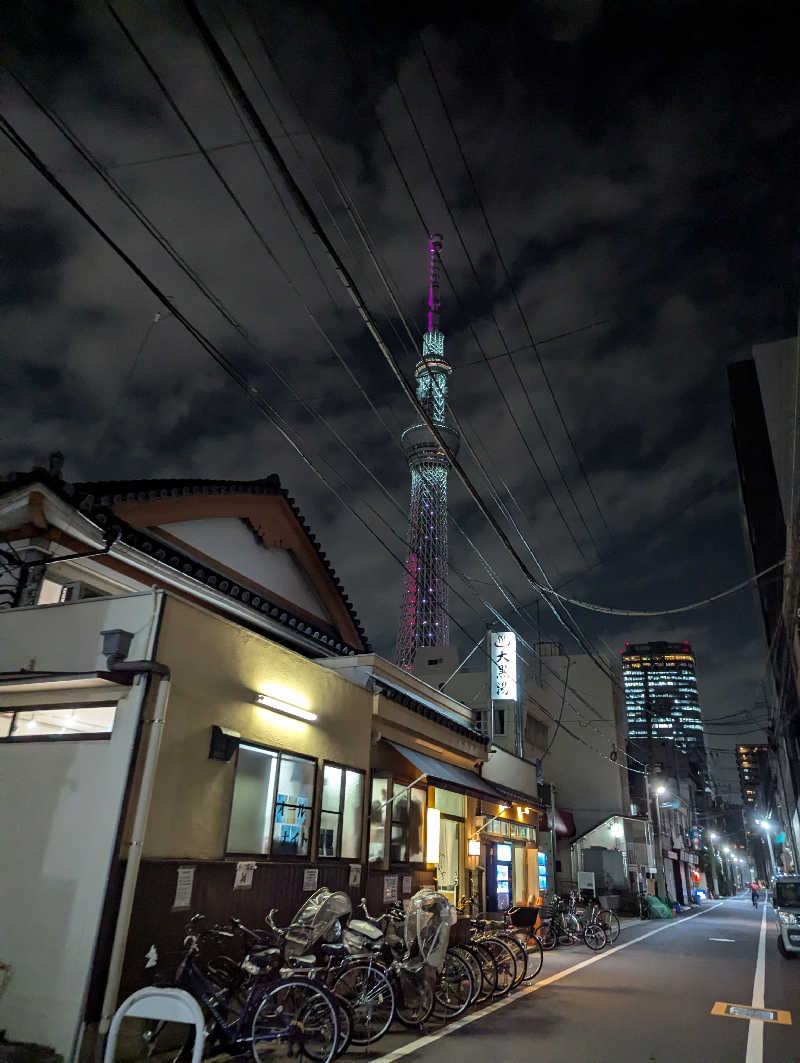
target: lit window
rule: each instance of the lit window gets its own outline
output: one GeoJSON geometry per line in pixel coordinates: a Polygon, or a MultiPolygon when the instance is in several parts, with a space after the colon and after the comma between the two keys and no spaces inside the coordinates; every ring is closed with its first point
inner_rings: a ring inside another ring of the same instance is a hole
{"type": "Polygon", "coordinates": [[[117,702],[103,704],[50,707],[46,706],[28,708],[24,710],[0,712],[0,740],[12,741],[99,738],[109,738],[113,728],[117,702]]]}
{"type": "Polygon", "coordinates": [[[323,770],[323,783],[318,852],[319,857],[334,857],[357,860],[361,858],[361,813],[363,805],[363,772],[325,763],[323,770]]]}
{"type": "Polygon", "coordinates": [[[242,743],[238,750],[227,847],[228,852],[268,854],[275,856],[308,856],[316,769],[316,761],[242,743]]]}

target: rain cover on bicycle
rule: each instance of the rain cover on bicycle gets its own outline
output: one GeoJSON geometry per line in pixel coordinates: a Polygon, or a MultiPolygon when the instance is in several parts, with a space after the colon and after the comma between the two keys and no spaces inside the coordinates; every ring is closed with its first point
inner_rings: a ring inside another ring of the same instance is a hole
{"type": "Polygon", "coordinates": [[[438,970],[442,970],[448,945],[450,928],[452,923],[452,908],[446,897],[429,887],[419,891],[411,897],[407,906],[404,932],[407,954],[411,954],[415,946],[418,954],[422,961],[438,970]]]}
{"type": "Polygon", "coordinates": [[[351,913],[352,905],[348,895],[340,891],[334,892],[323,886],[312,894],[295,915],[286,931],[285,940],[285,958],[291,959],[307,953],[332,933],[336,927],[337,922],[351,913]]]}

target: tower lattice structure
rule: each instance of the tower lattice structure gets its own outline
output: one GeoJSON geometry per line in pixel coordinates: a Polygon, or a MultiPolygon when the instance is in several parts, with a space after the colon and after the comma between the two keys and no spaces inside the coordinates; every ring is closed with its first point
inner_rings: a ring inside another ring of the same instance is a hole
{"type": "MultiPolygon", "coordinates": [[[[445,452],[424,422],[411,424],[402,434],[401,440],[409,465],[411,480],[409,531],[405,579],[397,646],[397,663],[409,671],[412,667],[417,648],[449,645],[447,578],[448,574],[447,489],[450,464],[445,452]]],[[[447,405],[448,379],[452,370],[444,355],[444,334],[440,331],[439,268],[442,239],[439,234],[430,236],[429,248],[430,262],[427,330],[423,338],[422,355],[415,368],[417,398],[451,452],[456,454],[461,437],[449,421],[447,405]]]]}

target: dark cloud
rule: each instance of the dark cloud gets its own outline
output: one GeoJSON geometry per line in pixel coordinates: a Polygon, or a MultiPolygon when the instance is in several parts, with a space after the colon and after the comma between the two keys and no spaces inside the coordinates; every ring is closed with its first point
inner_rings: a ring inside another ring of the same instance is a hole
{"type": "MultiPolygon", "coordinates": [[[[303,123],[306,118],[367,226],[416,338],[424,326],[426,243],[418,215],[445,235],[444,324],[453,365],[452,402],[495,487],[515,512],[539,561],[578,597],[634,608],[668,607],[715,592],[747,573],[728,411],[725,366],[759,342],[790,334],[795,326],[800,95],[794,53],[798,17],[784,5],[549,1],[473,11],[453,5],[432,16],[429,5],[252,5],[252,21],[241,6],[209,7],[209,18],[283,152],[359,282],[409,377],[416,357],[303,123]],[[539,351],[612,534],[607,534],[530,348],[514,355],[540,431],[507,357],[491,363],[550,488],[535,471],[485,365],[474,336],[490,356],[530,343],[441,109],[420,48],[421,33],[533,334],[540,340],[601,320],[604,325],[543,344],[539,351]],[[396,86],[398,76],[447,202],[443,201],[396,86]],[[379,117],[417,202],[412,203],[378,129],[379,117]],[[552,491],[583,553],[576,550],[550,495],[552,491]],[[232,26],[252,69],[228,31],[232,26]]],[[[311,260],[243,126],[179,4],[117,4],[278,260],[392,428],[390,440],[282,275],[215,178],[101,4],[17,5],[5,31],[4,59],[71,124],[243,325],[253,346],[236,335],[8,80],[2,83],[10,118],[80,199],[188,315],[224,349],[298,433],[314,462],[396,552],[405,530],[408,473],[396,438],[411,415],[400,390],[311,236],[289,209],[311,251],[311,260]],[[268,360],[360,451],[386,495],[269,372],[268,360]]],[[[398,567],[172,318],[150,327],[160,306],[8,146],[4,143],[3,315],[7,350],[2,467],[21,468],[50,449],[63,449],[71,479],[176,475],[254,477],[276,470],[297,498],[351,594],[378,650],[391,656],[402,580],[398,567]]],[[[695,645],[704,703],[711,717],[750,705],[758,694],[765,653],[751,596],[745,594],[702,612],[647,622],[576,613],[588,634],[618,650],[626,639],[687,638],[695,645]]],[[[534,593],[453,477],[451,511],[522,603],[534,593]]],[[[454,527],[450,531],[452,563],[474,582],[452,578],[476,611],[452,599],[453,612],[476,638],[485,615],[482,597],[501,602],[481,563],[454,527]]],[[[490,490],[464,444],[461,457],[486,498],[490,490]]],[[[569,637],[543,612],[542,637],[569,637]]]]}

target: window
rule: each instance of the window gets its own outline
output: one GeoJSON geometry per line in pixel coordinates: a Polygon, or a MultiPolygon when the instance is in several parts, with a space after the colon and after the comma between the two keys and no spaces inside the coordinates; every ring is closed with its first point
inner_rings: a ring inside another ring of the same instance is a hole
{"type": "Polygon", "coordinates": [[[505,722],[506,710],[502,709],[496,709],[494,715],[494,734],[500,736],[505,736],[506,733],[505,728],[505,722]]]}
{"type": "Polygon", "coordinates": [[[238,750],[227,845],[228,852],[269,854],[277,856],[307,856],[309,849],[316,768],[315,760],[242,743],[238,750]]]}
{"type": "Polygon", "coordinates": [[[389,778],[374,777],[372,785],[369,848],[369,863],[386,863],[386,840],[387,826],[389,833],[389,858],[392,863],[424,863],[424,828],[427,804],[427,790],[423,787],[413,787],[409,790],[403,782],[389,778]]]}
{"type": "Polygon", "coordinates": [[[361,815],[363,804],[363,772],[326,763],[323,769],[323,782],[318,851],[319,857],[338,857],[344,859],[361,860],[361,815]]]}
{"type": "Polygon", "coordinates": [[[116,709],[116,702],[89,705],[64,705],[32,707],[16,711],[0,711],[0,740],[12,741],[98,738],[108,739],[112,731],[116,709]]]}

